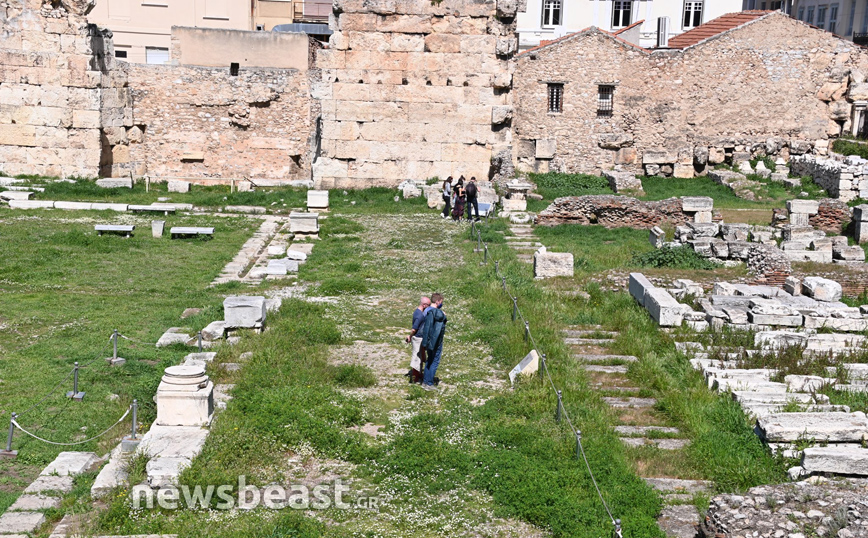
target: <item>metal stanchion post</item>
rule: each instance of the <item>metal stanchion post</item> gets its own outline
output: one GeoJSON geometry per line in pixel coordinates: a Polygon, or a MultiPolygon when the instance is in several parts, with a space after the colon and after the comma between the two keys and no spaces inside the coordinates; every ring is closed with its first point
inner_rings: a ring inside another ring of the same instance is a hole
{"type": "Polygon", "coordinates": [[[475,251],[477,253],[482,252],[481,234],[477,234],[477,247],[475,251]]]}
{"type": "Polygon", "coordinates": [[[504,275],[502,278],[502,285],[504,292],[506,289],[506,279],[504,275]]]}
{"type": "Polygon", "coordinates": [[[526,321],[525,324],[525,340],[528,341],[529,339],[530,330],[529,327],[529,322],[526,321]]]}
{"type": "Polygon", "coordinates": [[[484,255],[483,264],[487,264],[488,256],[488,248],[486,244],[484,247],[484,255]]]}
{"type": "Polygon", "coordinates": [[[622,537],[621,519],[616,519],[614,523],[615,525],[615,532],[618,537],[622,537]]]}
{"type": "Polygon", "coordinates": [[[581,459],[581,445],[580,447],[581,439],[581,432],[580,430],[576,430],[576,449],[577,459],[581,459]]]}
{"type": "Polygon", "coordinates": [[[561,421],[562,405],[562,391],[558,389],[557,394],[557,401],[556,418],[556,422],[560,422],[561,421]]]}
{"type": "Polygon", "coordinates": [[[132,414],[132,418],[131,433],[128,437],[124,437],[121,442],[121,450],[126,453],[134,452],[140,444],[140,439],[137,438],[138,416],[138,404],[136,399],[134,399],[131,406],[132,414]]]}
{"type": "Polygon", "coordinates": [[[116,328],[113,332],[112,338],[113,344],[113,353],[112,362],[116,361],[118,357],[117,352],[118,354],[118,331],[116,328]]]}
{"type": "Polygon", "coordinates": [[[499,260],[496,260],[495,263],[495,272],[499,277],[499,260]]]}
{"type": "Polygon", "coordinates": [[[74,365],[73,376],[73,390],[68,392],[67,392],[66,396],[73,399],[77,401],[82,401],[85,395],[85,392],[79,392],[78,388],[79,372],[79,363],[75,361],[74,365]]]}
{"type": "Polygon", "coordinates": [[[198,352],[201,353],[203,349],[202,335],[202,331],[200,330],[198,333],[198,352]]]}
{"type": "Polygon", "coordinates": [[[539,369],[539,375],[540,379],[542,379],[545,371],[546,369],[546,355],[543,353],[540,358],[541,362],[541,366],[539,369]]]}
{"type": "Polygon", "coordinates": [[[512,319],[513,323],[517,318],[517,298],[513,297],[512,300],[513,304],[512,319]]]}
{"type": "Polygon", "coordinates": [[[13,458],[17,457],[17,451],[12,450],[12,444],[15,426],[14,423],[18,415],[13,412],[11,416],[8,435],[5,450],[0,451],[0,457],[13,458]]]}
{"type": "Polygon", "coordinates": [[[138,400],[134,399],[132,405],[132,418],[131,435],[131,439],[134,440],[136,439],[137,431],[137,401],[138,400]]]}

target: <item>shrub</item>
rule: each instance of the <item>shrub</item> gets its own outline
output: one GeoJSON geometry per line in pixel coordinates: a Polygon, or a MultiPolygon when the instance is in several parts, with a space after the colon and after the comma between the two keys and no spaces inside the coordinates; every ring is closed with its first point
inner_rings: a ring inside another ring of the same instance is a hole
{"type": "Polygon", "coordinates": [[[698,254],[689,246],[682,246],[678,247],[665,247],[646,253],[634,255],[632,263],[641,267],[705,270],[712,270],[718,267],[715,263],[707,259],[703,258],[698,254]]]}
{"type": "Polygon", "coordinates": [[[844,155],[856,155],[868,159],[868,145],[861,144],[848,140],[842,139],[838,139],[833,142],[832,147],[833,151],[844,155]]]}
{"type": "Polygon", "coordinates": [[[598,194],[613,194],[606,179],[602,177],[582,174],[567,174],[552,172],[544,174],[530,174],[530,179],[537,184],[539,193],[547,199],[551,199],[559,197],[598,194]]]}

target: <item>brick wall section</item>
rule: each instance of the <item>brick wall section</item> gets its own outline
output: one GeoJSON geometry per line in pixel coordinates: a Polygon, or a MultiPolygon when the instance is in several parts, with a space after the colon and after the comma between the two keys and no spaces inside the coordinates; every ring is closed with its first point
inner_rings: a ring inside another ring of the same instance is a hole
{"type": "Polygon", "coordinates": [[[586,195],[586,196],[558,198],[545,210],[538,215],[537,224],[548,226],[570,223],[586,225],[597,224],[608,228],[627,227],[638,229],[648,229],[666,222],[676,225],[684,224],[692,219],[693,214],[683,213],[681,199],[674,198],[658,201],[647,202],[624,196],[604,195],[586,195]]]}
{"type": "Polygon", "coordinates": [[[843,200],[831,199],[820,199],[818,214],[809,216],[809,224],[814,227],[828,233],[839,234],[844,233],[845,228],[852,218],[852,209],[843,200]]]}
{"type": "Polygon", "coordinates": [[[647,52],[597,30],[588,30],[545,47],[522,53],[518,58],[513,97],[516,110],[514,141],[516,164],[525,169],[596,173],[619,164],[638,172],[644,163],[684,178],[704,173],[705,167],[733,158],[761,154],[800,154],[811,150],[818,140],[823,141],[849,127],[851,104],[846,98],[850,84],[863,82],[868,65],[868,53],[862,48],[779,13],[773,13],[685,50],[647,52]],[[597,116],[598,84],[614,84],[614,114],[610,117],[597,116]],[[564,83],[563,113],[547,113],[546,82],[564,83]]]}
{"type": "Polygon", "coordinates": [[[375,185],[394,186],[405,180],[464,175],[487,180],[493,155],[510,144],[512,111],[510,105],[511,69],[510,58],[516,51],[515,22],[516,0],[445,0],[436,3],[429,0],[335,0],[330,49],[320,51],[317,63],[323,74],[323,83],[316,94],[322,99],[323,126],[321,152],[314,166],[314,182],[321,188],[363,187],[375,185]]]}
{"type": "Polygon", "coordinates": [[[103,127],[113,127],[120,131],[131,127],[131,116],[127,107],[129,96],[123,71],[116,70],[111,34],[87,23],[85,16],[89,6],[82,0],[43,4],[42,0],[10,0],[0,7],[0,145],[0,171],[10,175],[25,174],[95,177],[116,148],[101,136],[103,127]]]}
{"type": "Polygon", "coordinates": [[[310,179],[311,139],[319,106],[310,96],[310,77],[319,75],[315,71],[303,72],[291,69],[242,69],[237,76],[231,76],[228,68],[129,64],[130,85],[133,89],[135,134],[130,157],[139,175],[147,174],[158,180],[163,177],[208,178],[242,178],[280,180],[310,179]]]}

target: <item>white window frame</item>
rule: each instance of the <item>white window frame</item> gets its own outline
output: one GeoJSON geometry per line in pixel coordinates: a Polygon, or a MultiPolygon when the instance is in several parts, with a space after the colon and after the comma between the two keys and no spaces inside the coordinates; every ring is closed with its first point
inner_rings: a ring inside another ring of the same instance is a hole
{"type": "Polygon", "coordinates": [[[612,28],[623,28],[631,25],[633,21],[633,0],[613,0],[612,5],[612,20],[611,18],[612,28]],[[627,14],[628,19],[626,24],[624,24],[624,20],[625,10],[627,14]]]}
{"type": "Polygon", "coordinates": [[[838,17],[839,5],[837,4],[829,4],[829,12],[828,31],[832,33],[837,34],[837,21],[838,17]]]}
{"type": "Polygon", "coordinates": [[[685,0],[683,7],[683,11],[682,28],[687,29],[694,28],[702,24],[704,8],[704,0],[685,0]],[[698,12],[699,20],[697,25],[696,23],[696,15],[698,12]]]}
{"type": "Polygon", "coordinates": [[[563,25],[563,0],[542,0],[542,21],[541,26],[544,28],[559,26],[563,25]]]}
{"type": "Polygon", "coordinates": [[[146,63],[154,65],[164,65],[171,61],[169,49],[164,47],[146,47],[145,50],[146,63]],[[149,52],[157,52],[155,51],[165,52],[165,61],[162,62],[150,61],[152,57],[149,54],[149,52]]]}

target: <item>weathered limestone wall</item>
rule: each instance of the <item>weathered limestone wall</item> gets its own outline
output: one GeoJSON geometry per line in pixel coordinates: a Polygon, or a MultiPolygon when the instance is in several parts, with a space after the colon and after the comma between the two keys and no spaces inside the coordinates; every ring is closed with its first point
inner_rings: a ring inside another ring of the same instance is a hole
{"type": "Polygon", "coordinates": [[[322,99],[322,142],[319,156],[313,167],[315,184],[321,188],[399,185],[403,180],[464,175],[488,179],[492,158],[510,146],[512,113],[510,91],[512,77],[510,59],[516,51],[515,24],[516,0],[444,0],[438,3],[425,0],[336,0],[330,27],[334,30],[329,49],[320,51],[317,62],[322,71],[322,82],[315,95],[322,99]]]}
{"type": "Polygon", "coordinates": [[[104,127],[123,132],[132,126],[125,72],[116,68],[110,33],[87,23],[85,16],[93,6],[92,0],[9,0],[0,6],[0,171],[7,174],[38,174],[52,176],[96,176],[101,173],[124,172],[112,165],[112,153],[124,153],[124,148],[117,148],[102,135],[104,127]]]}
{"type": "Polygon", "coordinates": [[[516,164],[525,169],[597,172],[619,165],[631,170],[687,177],[704,173],[706,166],[766,153],[785,157],[827,147],[826,139],[849,130],[852,104],[848,98],[848,87],[864,82],[868,54],[864,49],[776,12],[687,49],[648,52],[595,29],[519,55],[513,95],[516,112],[514,127],[516,164]],[[611,117],[597,116],[598,85],[614,85],[614,111],[611,117]],[[563,113],[547,113],[547,83],[564,83],[563,113]]]}
{"type": "Polygon", "coordinates": [[[601,225],[608,228],[627,227],[639,229],[647,229],[668,222],[678,226],[694,220],[694,212],[685,211],[682,199],[676,198],[648,202],[625,196],[603,195],[584,195],[586,196],[556,198],[548,208],[540,213],[537,219],[537,225],[552,226],[563,224],[601,225]]]}
{"type": "Polygon", "coordinates": [[[135,127],[130,133],[131,149],[129,160],[134,164],[137,175],[147,175],[157,180],[168,177],[201,178],[243,178],[291,181],[310,179],[311,140],[318,112],[318,103],[310,98],[310,79],[316,72],[291,69],[241,69],[238,76],[231,76],[227,68],[129,64],[129,74],[134,103],[133,112],[135,127]]]}

